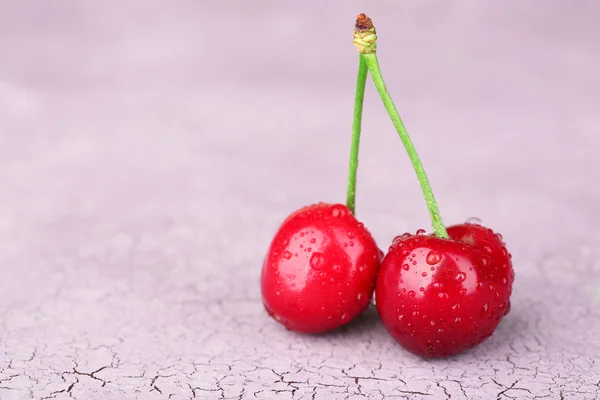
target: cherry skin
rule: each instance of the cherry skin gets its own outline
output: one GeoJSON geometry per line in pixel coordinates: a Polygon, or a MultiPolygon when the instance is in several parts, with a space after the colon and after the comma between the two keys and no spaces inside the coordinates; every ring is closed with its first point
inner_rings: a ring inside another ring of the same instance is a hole
{"type": "Polygon", "coordinates": [[[263,264],[261,278],[261,287],[264,306],[269,315],[290,330],[313,334],[326,332],[346,324],[365,310],[371,299],[381,259],[381,254],[372,236],[344,205],[320,203],[303,208],[290,215],[282,224],[273,239],[263,264]]]}
{"type": "Polygon", "coordinates": [[[375,293],[377,310],[385,327],[397,342],[410,352],[425,357],[446,357],[462,352],[475,346],[491,336],[502,319],[510,310],[510,298],[514,276],[511,258],[501,238],[490,229],[474,224],[460,224],[446,228],[450,239],[444,239],[429,235],[404,235],[395,239],[382,263],[377,280],[375,293]]]}

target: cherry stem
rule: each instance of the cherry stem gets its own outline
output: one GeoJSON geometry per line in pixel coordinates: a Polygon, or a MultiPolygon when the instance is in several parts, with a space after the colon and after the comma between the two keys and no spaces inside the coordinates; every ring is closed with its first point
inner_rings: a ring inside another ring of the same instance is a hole
{"type": "Polygon", "coordinates": [[[422,165],[419,157],[401,118],[387,89],[381,73],[376,53],[377,47],[377,39],[376,32],[371,20],[365,14],[360,14],[357,18],[354,37],[354,43],[367,66],[377,90],[388,113],[407,152],[417,176],[429,211],[435,235],[441,238],[449,238],[448,234],[443,222],[432,190],[426,173],[422,165]]]}
{"type": "Polygon", "coordinates": [[[427,205],[430,215],[435,235],[442,238],[447,238],[449,237],[443,222],[432,190],[426,173],[415,148],[401,119],[390,95],[386,87],[380,71],[378,60],[375,52],[368,54],[362,54],[361,56],[367,65],[379,94],[388,113],[407,152],[421,186],[427,205]]]}
{"type": "Polygon", "coordinates": [[[346,206],[354,216],[355,212],[356,186],[357,180],[358,158],[362,122],[363,106],[368,69],[366,64],[362,57],[359,57],[359,66],[356,87],[352,133],[348,178],[346,206]]]}

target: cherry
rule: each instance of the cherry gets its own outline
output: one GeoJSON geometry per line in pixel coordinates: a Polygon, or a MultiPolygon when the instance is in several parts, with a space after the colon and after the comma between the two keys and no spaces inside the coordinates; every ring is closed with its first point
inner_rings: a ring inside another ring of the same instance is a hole
{"type": "Polygon", "coordinates": [[[380,253],[372,236],[344,205],[319,203],[302,209],[291,215],[280,227],[272,242],[263,266],[261,280],[263,303],[268,313],[290,330],[307,333],[322,333],[346,324],[362,312],[370,302],[380,261],[380,253]]]}
{"type": "Polygon", "coordinates": [[[395,340],[408,350],[423,357],[438,357],[456,354],[479,344],[493,333],[503,317],[510,309],[510,298],[514,276],[510,255],[500,237],[491,230],[476,224],[461,224],[445,228],[427,176],[412,142],[388,92],[381,74],[377,57],[376,32],[370,19],[361,13],[356,19],[354,43],[359,51],[361,60],[365,62],[384,105],[404,145],[419,180],[434,228],[434,235],[426,235],[424,230],[417,231],[417,235],[406,234],[396,238],[383,260],[377,280],[375,293],[377,310],[385,327],[395,340]]]}
{"type": "Polygon", "coordinates": [[[372,298],[377,273],[383,254],[366,228],[355,217],[356,178],[364,94],[368,70],[366,64],[360,60],[356,89],[346,205],[320,203],[305,207],[293,213],[282,223],[271,243],[263,264],[261,276],[261,288],[264,307],[270,316],[291,330],[307,333],[322,333],[344,325],[360,314],[368,305],[372,298]]]}
{"type": "Polygon", "coordinates": [[[492,335],[500,321],[509,311],[514,274],[510,257],[504,244],[492,230],[473,224],[461,224],[447,228],[450,239],[444,239],[431,235],[404,235],[395,239],[382,264],[376,286],[376,307],[385,327],[398,343],[411,352],[426,357],[439,357],[453,355],[473,347],[492,335]]]}

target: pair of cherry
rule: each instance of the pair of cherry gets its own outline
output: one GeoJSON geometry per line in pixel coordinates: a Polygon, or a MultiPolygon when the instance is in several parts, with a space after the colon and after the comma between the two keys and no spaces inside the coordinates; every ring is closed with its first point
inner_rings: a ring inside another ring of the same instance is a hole
{"type": "Polygon", "coordinates": [[[510,310],[510,298],[514,276],[510,255],[500,235],[474,221],[447,227],[443,224],[426,175],[383,81],[376,56],[376,33],[370,19],[362,14],[357,17],[354,42],[360,53],[360,58],[349,178],[348,205],[319,203],[297,210],[283,222],[272,241],[263,265],[261,279],[263,302],[268,314],[290,330],[313,334],[327,332],[350,322],[367,308],[375,293],[377,311],[386,329],[398,343],[411,352],[426,357],[442,357],[459,353],[475,346],[491,336],[502,319],[510,310]],[[415,167],[432,219],[434,234],[428,234],[422,229],[413,234],[406,233],[394,238],[385,257],[365,226],[353,215],[358,147],[364,90],[367,72],[371,73],[374,83],[415,167]]]}

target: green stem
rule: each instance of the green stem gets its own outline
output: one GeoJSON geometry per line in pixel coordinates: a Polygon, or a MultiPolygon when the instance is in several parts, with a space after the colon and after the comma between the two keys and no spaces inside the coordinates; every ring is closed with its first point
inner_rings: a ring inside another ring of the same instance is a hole
{"type": "Polygon", "coordinates": [[[435,235],[442,238],[448,238],[448,234],[445,227],[439,212],[438,206],[425,171],[422,165],[418,155],[389,93],[388,92],[381,74],[377,57],[375,52],[365,54],[361,54],[361,58],[365,61],[378,92],[388,113],[407,152],[415,171],[424,195],[433,225],[435,235]]]}
{"type": "Polygon", "coordinates": [[[357,181],[358,157],[360,141],[362,118],[364,98],[368,69],[366,64],[362,57],[359,57],[359,66],[356,87],[352,133],[350,156],[348,175],[347,195],[346,204],[351,213],[355,214],[356,185],[357,181]]]}

